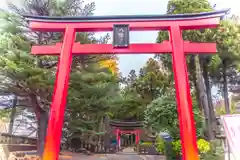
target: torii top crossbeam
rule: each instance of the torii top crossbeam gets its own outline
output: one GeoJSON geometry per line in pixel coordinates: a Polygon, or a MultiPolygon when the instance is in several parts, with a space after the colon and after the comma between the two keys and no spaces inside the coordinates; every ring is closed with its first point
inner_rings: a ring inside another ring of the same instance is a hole
{"type": "MultiPolygon", "coordinates": [[[[51,22],[70,23],[80,23],[95,22],[93,23],[100,22],[120,22],[121,24],[124,22],[142,22],[163,21],[186,21],[193,20],[208,19],[222,17],[230,10],[228,9],[223,9],[225,10],[221,10],[212,12],[197,13],[193,14],[192,13],[188,14],[177,14],[167,15],[169,14],[161,15],[128,15],[106,16],[71,16],[67,17],[51,16],[52,17],[46,16],[22,15],[24,16],[26,20],[34,22],[48,22],[53,23],[51,22]]],[[[107,30],[102,30],[102,28],[97,29],[95,28],[84,28],[87,30],[81,30],[85,27],[79,26],[76,28],[82,31],[110,31],[112,30],[112,26],[107,30]]],[[[161,27],[153,25],[151,30],[159,30],[161,27]]],[[[65,29],[61,26],[55,27],[50,27],[55,30],[61,29],[65,29]]],[[[202,26],[196,25],[198,24],[190,25],[186,25],[186,24],[183,26],[190,26],[190,28],[194,28],[192,27],[195,26],[201,27],[202,26]]],[[[204,24],[202,27],[207,26],[211,25],[204,24]]],[[[168,23],[162,26],[164,26],[168,27],[168,23]]],[[[145,26],[142,30],[146,30],[145,26]]],[[[48,28],[47,26],[43,28],[48,28]]]]}
{"type": "Polygon", "coordinates": [[[64,114],[68,89],[69,74],[71,67],[72,55],[77,54],[130,53],[171,53],[172,59],[176,93],[176,97],[179,119],[179,124],[182,148],[182,155],[184,160],[199,160],[196,139],[196,133],[192,109],[192,103],[188,78],[185,55],[189,53],[193,54],[206,53],[216,53],[216,43],[194,43],[183,41],[182,36],[182,31],[191,29],[214,28],[219,24],[220,18],[224,16],[229,10],[223,10],[205,13],[173,15],[157,15],[135,16],[99,16],[77,17],[55,17],[39,16],[23,15],[29,21],[30,28],[35,31],[58,32],[64,32],[65,34],[63,42],[50,46],[32,46],[32,53],[38,55],[60,55],[53,96],[48,126],[48,130],[43,158],[43,160],[54,160],[58,159],[58,154],[60,146],[61,134],[64,114]],[[151,43],[137,44],[130,44],[123,48],[114,47],[110,44],[85,44],[75,43],[75,36],[76,32],[88,32],[109,31],[113,31],[115,25],[127,25],[129,29],[125,31],[168,30],[170,39],[171,40],[158,44],[151,43]]]}

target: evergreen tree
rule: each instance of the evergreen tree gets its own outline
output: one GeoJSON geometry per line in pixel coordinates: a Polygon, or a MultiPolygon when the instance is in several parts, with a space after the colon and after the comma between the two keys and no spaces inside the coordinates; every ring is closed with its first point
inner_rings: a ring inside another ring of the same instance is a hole
{"type": "Polygon", "coordinates": [[[131,70],[128,76],[124,78],[123,79],[124,86],[121,94],[121,98],[115,101],[116,109],[114,113],[116,118],[121,119],[134,120],[138,120],[143,121],[144,119],[144,109],[145,111],[147,105],[153,101],[155,99],[162,95],[166,92],[168,88],[172,86],[170,80],[169,75],[163,67],[157,60],[150,58],[143,67],[139,70],[139,74],[136,73],[135,70],[131,70]]]}
{"type": "Polygon", "coordinates": [[[101,69],[97,69],[98,64],[88,66],[85,70],[76,70],[72,72],[71,77],[67,110],[68,113],[67,120],[68,125],[67,126],[72,135],[83,135],[86,133],[92,135],[96,134],[100,132],[105,132],[103,125],[103,120],[110,110],[112,106],[111,102],[117,95],[119,88],[118,89],[117,77],[108,72],[101,71],[101,69]]]}
{"type": "MultiPolygon", "coordinates": [[[[62,40],[64,34],[60,33],[50,33],[34,32],[29,28],[28,24],[22,16],[24,14],[43,16],[64,16],[68,15],[75,16],[85,16],[92,15],[95,8],[95,3],[83,4],[83,1],[79,0],[64,1],[50,0],[34,0],[30,1],[26,0],[22,0],[16,5],[10,2],[8,4],[8,10],[2,10],[2,21],[4,25],[1,33],[1,60],[0,65],[3,66],[1,72],[3,80],[1,83],[2,91],[12,93],[18,96],[24,96],[33,108],[38,120],[38,150],[41,156],[43,152],[44,141],[46,132],[48,117],[48,111],[51,100],[54,79],[54,74],[56,70],[57,57],[46,56],[40,57],[34,57],[30,55],[30,46],[33,44],[45,45],[43,44],[53,44],[62,40]]],[[[74,57],[72,67],[82,70],[90,63],[94,63],[114,57],[113,55],[83,55],[74,57]]],[[[106,43],[109,38],[109,34],[96,40],[93,33],[77,33],[76,40],[81,43],[106,43]]]]}
{"type": "MultiPolygon", "coordinates": [[[[47,106],[43,104],[50,99],[50,94],[52,87],[49,82],[53,81],[53,75],[50,69],[40,68],[36,66],[36,58],[29,55],[30,45],[28,41],[26,41],[21,37],[17,35],[13,35],[10,33],[4,33],[0,35],[0,47],[1,53],[0,58],[0,62],[1,70],[0,68],[1,76],[1,88],[2,92],[7,92],[15,95],[19,97],[23,97],[29,102],[27,106],[32,106],[35,111],[37,117],[39,121],[39,127],[42,121],[42,125],[46,125],[48,120],[44,113],[47,113],[47,106]]],[[[40,127],[39,131],[44,130],[41,132],[45,133],[44,129],[40,127]]]]}
{"type": "MultiPolygon", "coordinates": [[[[212,70],[220,72],[219,64],[221,63],[221,56],[220,57],[218,55],[212,56],[199,55],[201,56],[192,55],[187,57],[188,68],[190,80],[196,95],[199,108],[204,110],[205,115],[206,119],[206,123],[210,125],[208,129],[215,128],[215,115],[213,105],[211,89],[213,84],[213,80],[208,77],[212,74],[212,70]]],[[[222,56],[223,48],[227,49],[230,54],[226,55],[227,57],[231,57],[238,52],[238,45],[236,45],[238,34],[238,30],[236,26],[231,26],[232,30],[227,29],[230,24],[226,19],[222,23],[220,28],[225,28],[228,32],[219,32],[219,29],[214,29],[196,30],[190,31],[188,30],[183,32],[183,39],[194,42],[218,42],[218,53],[222,56]]],[[[213,11],[214,9],[207,0],[197,1],[199,0],[170,0],[168,4],[167,14],[174,14],[191,13],[206,12],[213,11]]],[[[172,70],[171,58],[170,55],[159,55],[160,59],[166,67],[170,70],[172,70]]],[[[157,42],[161,42],[169,39],[167,32],[159,32],[157,42]]],[[[214,140],[213,130],[209,132],[209,138],[214,140]]]]}

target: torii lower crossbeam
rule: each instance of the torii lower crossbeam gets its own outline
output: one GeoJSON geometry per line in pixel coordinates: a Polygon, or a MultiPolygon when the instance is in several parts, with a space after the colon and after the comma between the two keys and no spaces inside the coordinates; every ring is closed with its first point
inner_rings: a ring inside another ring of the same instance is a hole
{"type": "Polygon", "coordinates": [[[127,53],[162,53],[166,52],[171,53],[173,66],[176,94],[182,149],[182,155],[184,160],[199,160],[198,151],[196,141],[196,129],[194,124],[194,120],[192,108],[192,103],[188,78],[185,54],[214,53],[216,52],[216,44],[198,43],[190,43],[182,40],[182,30],[206,28],[216,27],[219,23],[219,17],[223,16],[228,10],[205,13],[179,15],[125,16],[95,17],[47,17],[25,16],[30,22],[30,27],[36,31],[45,31],[49,32],[54,31],[60,31],[65,33],[64,39],[63,43],[56,44],[55,46],[33,46],[32,49],[33,54],[42,55],[60,55],[55,84],[51,108],[43,160],[57,160],[60,147],[61,134],[68,89],[69,74],[71,68],[72,54],[82,54],[127,53]],[[115,24],[129,24],[130,31],[137,30],[168,30],[170,34],[170,41],[164,42],[161,44],[130,44],[129,48],[123,49],[113,49],[109,44],[88,44],[82,45],[78,43],[74,43],[75,35],[76,31],[80,32],[97,31],[112,31],[115,24]]]}

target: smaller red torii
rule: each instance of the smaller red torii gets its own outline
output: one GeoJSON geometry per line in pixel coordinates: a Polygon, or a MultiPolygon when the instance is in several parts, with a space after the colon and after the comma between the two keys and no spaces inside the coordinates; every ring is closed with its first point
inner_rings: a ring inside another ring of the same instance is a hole
{"type": "Polygon", "coordinates": [[[134,134],[135,136],[135,141],[136,145],[138,145],[140,140],[140,136],[141,130],[138,129],[126,131],[127,130],[116,129],[115,132],[117,139],[118,148],[121,144],[120,135],[123,134],[134,134]]]}
{"type": "Polygon", "coordinates": [[[134,134],[135,136],[135,141],[136,145],[138,145],[140,140],[140,133],[142,133],[141,127],[142,129],[143,125],[143,122],[141,121],[115,121],[111,120],[110,122],[110,126],[114,128],[113,134],[114,133],[115,133],[117,141],[118,147],[120,147],[121,143],[121,139],[120,135],[123,134],[134,134]]]}
{"type": "Polygon", "coordinates": [[[182,30],[189,30],[207,28],[215,28],[219,24],[220,18],[226,14],[229,10],[222,10],[213,12],[192,14],[170,15],[156,15],[122,16],[101,16],[79,17],[57,17],[39,16],[23,15],[30,23],[30,28],[35,31],[56,32],[64,32],[64,39],[62,43],[59,43],[53,46],[32,46],[32,53],[36,55],[59,55],[59,61],[56,76],[55,84],[51,106],[43,160],[57,160],[60,146],[61,135],[68,90],[69,74],[71,70],[72,54],[105,54],[113,53],[117,54],[122,53],[171,53],[172,57],[173,68],[175,84],[180,133],[182,148],[182,155],[184,160],[199,160],[196,138],[196,129],[194,124],[194,120],[192,108],[192,104],[185,55],[187,54],[216,53],[216,44],[212,43],[193,43],[182,40],[182,30]],[[125,48],[115,48],[111,45],[107,44],[85,44],[75,43],[75,38],[76,32],[86,32],[113,31],[114,25],[128,25],[130,31],[155,30],[168,30],[170,34],[170,40],[159,44],[131,44],[125,48]]]}

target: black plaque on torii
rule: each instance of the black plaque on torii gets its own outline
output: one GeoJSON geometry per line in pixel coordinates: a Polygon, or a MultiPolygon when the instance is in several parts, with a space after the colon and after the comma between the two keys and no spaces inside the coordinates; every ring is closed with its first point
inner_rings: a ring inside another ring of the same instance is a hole
{"type": "Polygon", "coordinates": [[[113,47],[116,48],[128,48],[129,46],[129,25],[125,24],[117,24],[113,26],[113,47]]]}

